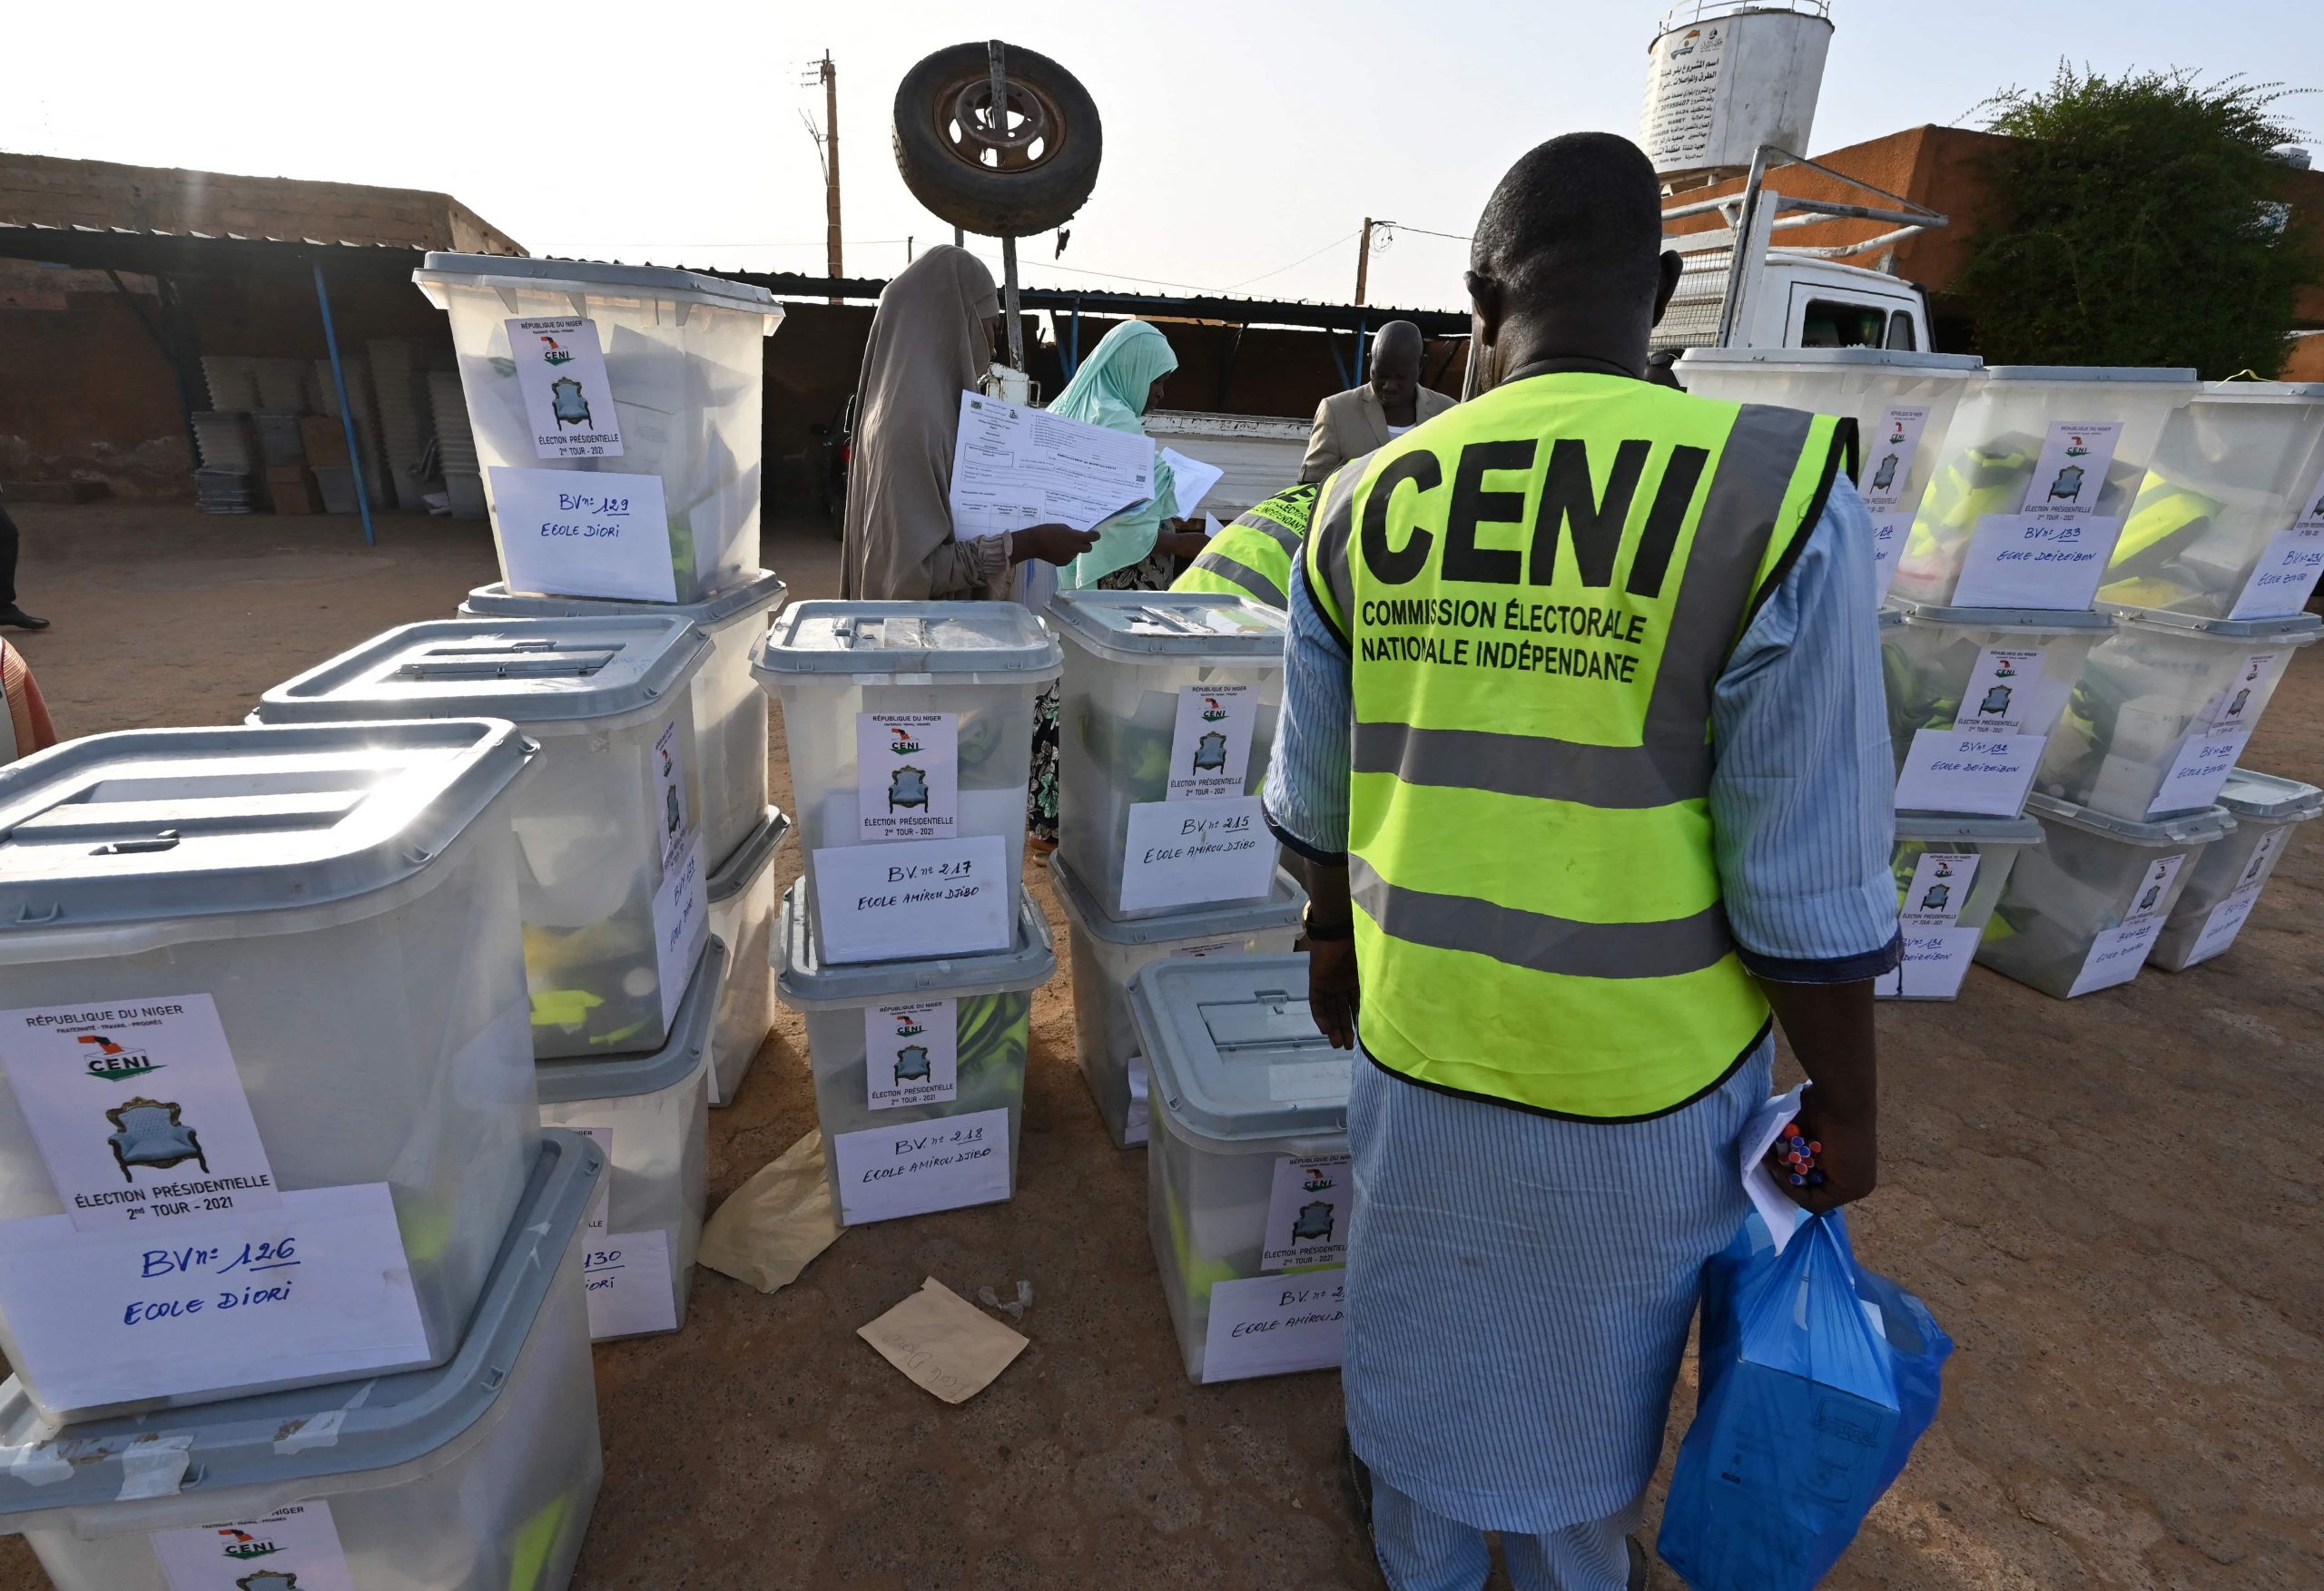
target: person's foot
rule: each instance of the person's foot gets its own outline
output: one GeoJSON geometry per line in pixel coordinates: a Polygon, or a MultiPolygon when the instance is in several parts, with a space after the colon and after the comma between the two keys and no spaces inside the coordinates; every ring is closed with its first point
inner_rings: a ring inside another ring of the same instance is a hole
{"type": "Polygon", "coordinates": [[[50,621],[29,614],[19,606],[11,604],[0,608],[0,624],[32,631],[43,630],[50,627],[50,621]]]}

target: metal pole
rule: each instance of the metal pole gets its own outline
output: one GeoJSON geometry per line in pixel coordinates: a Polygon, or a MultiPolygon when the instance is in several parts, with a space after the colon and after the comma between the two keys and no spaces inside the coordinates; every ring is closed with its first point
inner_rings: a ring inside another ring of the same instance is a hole
{"type": "Polygon", "coordinates": [[[1065,371],[1066,378],[1069,381],[1078,369],[1081,334],[1081,300],[1077,296],[1073,301],[1068,362],[1065,371]]]}
{"type": "MultiPolygon", "coordinates": [[[[827,270],[831,277],[837,280],[844,275],[842,258],[840,147],[836,97],[836,68],[828,49],[819,64],[826,95],[827,270]]],[[[829,301],[835,306],[842,301],[837,298],[829,301]]]]}
{"type": "Polygon", "coordinates": [[[1357,340],[1355,361],[1355,378],[1358,386],[1364,385],[1367,378],[1366,362],[1368,321],[1360,318],[1356,331],[1357,340]]]}
{"type": "Polygon", "coordinates": [[[1360,307],[1365,303],[1367,288],[1368,262],[1374,221],[1367,216],[1364,221],[1359,250],[1354,300],[1360,307]]]}
{"type": "Polygon", "coordinates": [[[1012,235],[1001,238],[1004,270],[1004,310],[1007,322],[1009,361],[1011,368],[1021,372],[1025,369],[1016,240],[1012,235]]]}
{"type": "Polygon", "coordinates": [[[326,284],[320,259],[310,260],[336,394],[340,408],[343,431],[350,454],[350,468],[357,497],[367,545],[377,545],[371,506],[363,468],[363,463],[326,284]]]}

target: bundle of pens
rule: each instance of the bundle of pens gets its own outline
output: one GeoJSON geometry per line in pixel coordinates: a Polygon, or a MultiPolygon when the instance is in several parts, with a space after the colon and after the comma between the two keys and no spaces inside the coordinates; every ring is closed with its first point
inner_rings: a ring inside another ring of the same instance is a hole
{"type": "Polygon", "coordinates": [[[1826,1179],[1817,1162],[1824,1145],[1806,1136],[1799,1123],[1794,1121],[1787,1124],[1770,1146],[1768,1154],[1775,1174],[1793,1186],[1821,1186],[1826,1179]]]}

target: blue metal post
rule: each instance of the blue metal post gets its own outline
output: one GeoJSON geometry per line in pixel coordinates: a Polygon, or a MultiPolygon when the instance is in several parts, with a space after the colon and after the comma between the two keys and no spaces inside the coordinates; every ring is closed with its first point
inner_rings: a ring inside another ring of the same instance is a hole
{"type": "Polygon", "coordinates": [[[1081,301],[1078,297],[1074,301],[1071,321],[1069,350],[1064,373],[1067,380],[1070,381],[1078,370],[1079,353],[1081,325],[1081,301]]]}
{"type": "Polygon", "coordinates": [[[336,393],[341,413],[342,426],[350,455],[350,471],[368,546],[377,545],[363,463],[325,280],[319,258],[311,261],[313,275],[336,393]]]}
{"type": "Polygon", "coordinates": [[[1360,319],[1357,329],[1357,343],[1355,361],[1355,380],[1357,385],[1363,385],[1366,378],[1366,361],[1368,322],[1360,319]]]}
{"type": "Polygon", "coordinates": [[[1335,332],[1326,329],[1324,334],[1326,339],[1326,346],[1344,389],[1353,388],[1356,383],[1351,380],[1348,364],[1337,348],[1335,332]]]}

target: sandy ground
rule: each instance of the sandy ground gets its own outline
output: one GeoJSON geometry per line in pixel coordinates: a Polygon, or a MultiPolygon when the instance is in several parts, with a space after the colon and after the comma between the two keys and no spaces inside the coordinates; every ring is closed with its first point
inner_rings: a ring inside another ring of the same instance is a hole
{"type": "MultiPolygon", "coordinates": [[[[1828,1585],[1847,1588],[2324,1586],[2324,1268],[2319,1262],[2324,999],[2317,990],[2324,842],[2293,850],[2235,950],[2217,963],[2065,1005],[1975,968],[1959,1004],[1884,1008],[1886,1181],[1855,1220],[1860,1254],[1923,1295],[1958,1341],[1940,1420],[1828,1585]]],[[[1202,1389],[1187,1383],[1147,1245],[1142,1154],[1110,1147],[1074,1066],[1064,970],[1037,998],[1019,1196],[1009,1203],[851,1231],[794,1286],[771,1297],[703,1270],[684,1332],[597,1350],[607,1478],[575,1586],[586,1591],[740,1591],[745,1587],[1369,1587],[1380,1584],[1334,1478],[1339,1386],[1329,1373],[1202,1389]],[[1033,1283],[1029,1350],[982,1396],[950,1409],[905,1381],[853,1333],[931,1275],[962,1292],[1033,1283]]],[[[263,688],[390,624],[448,614],[466,589],[497,575],[483,526],[390,516],[374,552],[350,519],[223,518],[118,505],[16,509],[26,534],[23,601],[57,625],[22,641],[65,733],[238,720],[263,688]]],[[[814,1125],[801,1020],[785,1011],[734,1107],[712,1115],[713,1204],[814,1125]]],[[[2324,774],[2324,647],[2300,654],[2248,760],[2313,781],[2324,774]]],[[[765,550],[798,597],[835,594],[836,545],[818,524],[771,532],[765,550]]],[[[0,1540],[0,1591],[44,1584],[29,1551],[0,1540]]],[[[790,804],[778,723],[773,799],[790,804]]],[[[1671,1447],[1693,1407],[1682,1390],[1671,1447]]]]}

